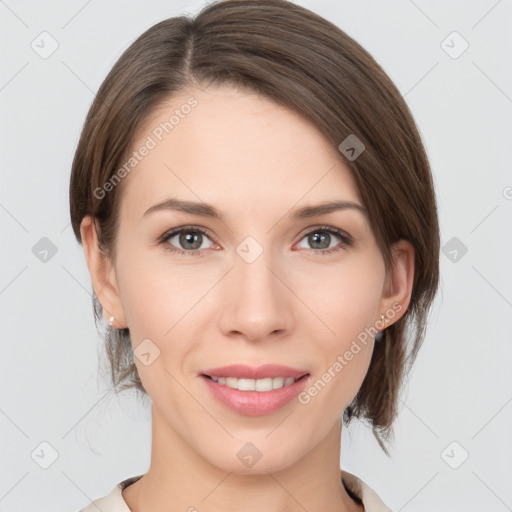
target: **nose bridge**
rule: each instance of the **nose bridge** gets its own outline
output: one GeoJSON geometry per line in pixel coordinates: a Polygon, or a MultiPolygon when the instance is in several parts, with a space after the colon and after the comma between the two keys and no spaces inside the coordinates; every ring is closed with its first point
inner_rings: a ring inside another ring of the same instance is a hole
{"type": "Polygon", "coordinates": [[[236,251],[234,277],[237,281],[237,286],[243,295],[248,295],[248,299],[254,298],[259,301],[264,298],[266,303],[269,304],[275,300],[278,300],[279,290],[277,290],[279,283],[271,269],[279,266],[278,262],[273,256],[274,252],[268,244],[265,246],[253,236],[249,235],[237,246],[236,251]]]}
{"type": "Polygon", "coordinates": [[[274,331],[288,328],[290,318],[286,294],[290,293],[281,281],[284,277],[279,278],[279,261],[273,256],[275,252],[269,247],[265,247],[254,236],[247,236],[236,248],[234,256],[234,268],[230,273],[229,292],[230,296],[226,303],[230,305],[224,310],[224,328],[238,331],[253,339],[264,337],[274,331]]]}

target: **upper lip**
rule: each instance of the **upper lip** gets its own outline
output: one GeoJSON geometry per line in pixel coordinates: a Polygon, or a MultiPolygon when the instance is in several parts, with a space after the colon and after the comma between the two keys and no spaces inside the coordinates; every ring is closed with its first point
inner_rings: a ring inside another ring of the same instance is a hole
{"type": "Polygon", "coordinates": [[[282,377],[287,378],[292,377],[297,379],[309,373],[308,370],[295,368],[276,364],[265,364],[258,367],[254,367],[242,364],[235,364],[231,365],[204,370],[199,373],[212,377],[231,377],[253,379],[254,380],[273,377],[282,377]]]}

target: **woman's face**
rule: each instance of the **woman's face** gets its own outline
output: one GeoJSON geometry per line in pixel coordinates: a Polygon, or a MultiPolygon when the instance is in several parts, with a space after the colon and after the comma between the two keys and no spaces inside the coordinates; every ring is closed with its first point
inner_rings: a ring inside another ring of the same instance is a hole
{"type": "Polygon", "coordinates": [[[190,89],[166,102],[142,125],[132,149],[138,153],[136,166],[123,178],[115,272],[110,278],[119,300],[108,304],[116,318],[115,327],[129,327],[138,373],[154,407],[154,419],[162,429],[176,433],[203,458],[229,472],[251,472],[250,467],[242,461],[243,450],[263,454],[253,471],[277,470],[291,465],[324,439],[359,389],[369,367],[374,341],[365,330],[379,325],[380,314],[392,308],[393,297],[386,293],[385,269],[365,212],[354,206],[312,216],[295,216],[301,208],[338,200],[362,206],[356,185],[339,153],[329,145],[317,129],[295,113],[254,94],[223,87],[204,90],[190,89]],[[310,374],[294,385],[291,401],[279,402],[286,393],[274,390],[272,399],[265,399],[265,391],[228,391],[226,405],[210,389],[227,388],[202,375],[212,369],[229,365],[261,366],[265,364],[283,365],[310,374]],[[205,202],[221,214],[221,218],[157,206],[171,200],[195,203],[206,213],[205,202]],[[258,393],[262,406],[251,401],[245,405],[241,393],[258,393]],[[184,228],[181,234],[164,235],[176,228],[184,228]]]}

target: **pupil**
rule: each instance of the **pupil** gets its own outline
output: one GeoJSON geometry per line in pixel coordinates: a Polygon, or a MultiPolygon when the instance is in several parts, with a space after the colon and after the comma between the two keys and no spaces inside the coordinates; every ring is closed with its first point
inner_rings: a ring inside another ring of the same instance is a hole
{"type": "Polygon", "coordinates": [[[318,242],[324,242],[323,246],[319,247],[322,248],[327,248],[329,245],[329,243],[325,244],[325,242],[327,239],[327,235],[322,235],[317,233],[313,233],[315,234],[311,235],[312,243],[314,244],[318,242]]]}
{"type": "Polygon", "coordinates": [[[186,248],[189,243],[193,245],[193,247],[189,247],[187,248],[195,249],[199,248],[201,245],[200,240],[197,244],[199,238],[201,234],[196,232],[186,232],[188,233],[183,233],[180,237],[180,243],[182,243],[186,248]],[[194,241],[195,239],[195,243],[194,245],[194,241]]]}

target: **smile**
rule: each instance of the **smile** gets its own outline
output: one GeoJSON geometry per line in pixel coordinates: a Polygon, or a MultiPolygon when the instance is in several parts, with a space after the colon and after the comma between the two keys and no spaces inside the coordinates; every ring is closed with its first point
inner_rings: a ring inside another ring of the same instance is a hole
{"type": "Polygon", "coordinates": [[[306,387],[311,375],[307,373],[298,378],[292,377],[269,377],[258,379],[227,377],[213,377],[201,373],[200,378],[213,398],[230,411],[240,415],[251,416],[261,416],[274,413],[294,400],[306,387]]]}
{"type": "Polygon", "coordinates": [[[231,377],[215,377],[204,375],[219,384],[242,391],[253,391],[266,392],[288,386],[303,377],[298,378],[288,377],[278,377],[258,379],[241,378],[231,377]]]}

